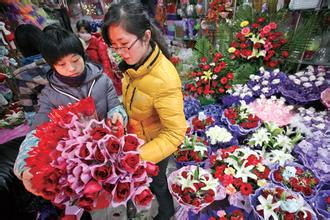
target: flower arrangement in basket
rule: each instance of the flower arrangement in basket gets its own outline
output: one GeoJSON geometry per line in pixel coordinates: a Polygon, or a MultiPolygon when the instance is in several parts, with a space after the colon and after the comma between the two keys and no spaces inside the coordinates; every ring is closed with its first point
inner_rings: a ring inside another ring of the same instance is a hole
{"type": "Polygon", "coordinates": [[[197,213],[204,208],[212,203],[215,199],[217,195],[217,188],[219,184],[218,180],[213,178],[212,174],[208,171],[202,168],[194,166],[186,166],[176,171],[172,172],[168,178],[168,183],[169,189],[175,200],[187,210],[197,213]]]}
{"type": "Polygon", "coordinates": [[[246,105],[245,101],[241,101],[239,105],[230,107],[224,110],[222,117],[222,121],[227,124],[229,129],[237,136],[245,135],[252,132],[260,126],[261,122],[259,118],[254,114],[252,112],[248,105],[246,105]]]}
{"type": "Polygon", "coordinates": [[[224,95],[226,91],[231,88],[231,84],[234,78],[234,74],[226,69],[227,65],[223,60],[221,53],[217,52],[209,61],[206,57],[201,57],[201,62],[198,66],[198,68],[194,71],[190,73],[190,81],[185,86],[185,90],[192,95],[201,99],[216,100],[220,96],[224,95]]]}
{"type": "Polygon", "coordinates": [[[67,204],[74,205],[89,211],[110,206],[116,207],[120,205],[125,205],[130,198],[138,210],[149,208],[153,197],[148,185],[152,180],[148,177],[157,175],[158,169],[156,165],[140,160],[138,149],[144,142],[132,134],[124,135],[124,129],[119,125],[118,132],[114,133],[104,120],[100,121],[95,119],[96,112],[93,98],[89,97],[74,104],[52,110],[49,116],[51,120],[37,127],[35,136],[39,138],[38,144],[29,152],[29,156],[26,160],[27,166],[31,167],[30,171],[33,175],[32,186],[43,197],[59,205],[67,204]]]}
{"type": "Polygon", "coordinates": [[[296,194],[291,191],[286,190],[279,186],[271,185],[271,184],[257,190],[255,194],[251,196],[250,200],[254,211],[258,219],[270,220],[281,219],[289,220],[290,219],[315,220],[317,219],[316,214],[300,194],[296,194]]]}
{"type": "Polygon", "coordinates": [[[226,189],[227,194],[231,195],[235,193],[240,192],[244,196],[248,196],[254,193],[255,190],[262,186],[266,185],[268,177],[270,173],[270,169],[264,165],[262,156],[258,153],[248,148],[243,148],[236,146],[232,146],[225,149],[219,149],[215,154],[211,156],[210,160],[212,173],[214,177],[218,179],[220,182],[226,189]]]}
{"type": "Polygon", "coordinates": [[[319,179],[309,170],[303,166],[299,164],[293,163],[288,163],[283,166],[278,166],[272,171],[271,176],[272,180],[276,183],[278,183],[285,187],[297,192],[301,193],[304,197],[305,198],[311,198],[317,191],[320,185],[319,183],[319,179]]]}
{"type": "Polygon", "coordinates": [[[293,161],[293,157],[291,153],[294,147],[302,138],[301,132],[294,131],[288,126],[281,128],[273,123],[264,123],[265,127],[260,127],[253,133],[249,139],[248,144],[251,147],[255,149],[261,149],[263,156],[266,160],[268,165],[272,166],[278,163],[283,166],[286,161],[293,161]]]}
{"type": "Polygon", "coordinates": [[[241,22],[240,25],[242,29],[236,33],[228,51],[231,55],[230,54],[230,58],[234,60],[238,60],[241,62],[252,62],[250,61],[258,62],[259,66],[263,64],[271,68],[276,68],[280,63],[280,59],[289,57],[288,51],[282,49],[282,46],[287,43],[283,33],[277,30],[277,23],[273,22],[268,23],[264,17],[259,17],[252,23],[246,20],[241,22]]]}
{"type": "Polygon", "coordinates": [[[207,143],[203,138],[196,136],[198,135],[194,135],[192,136],[185,136],[184,141],[184,142],[174,154],[174,157],[176,161],[177,167],[177,168],[181,168],[183,166],[191,165],[195,165],[199,164],[202,168],[203,166],[204,168],[205,162],[208,158],[210,153],[210,150],[208,146],[207,147],[207,143]]]}

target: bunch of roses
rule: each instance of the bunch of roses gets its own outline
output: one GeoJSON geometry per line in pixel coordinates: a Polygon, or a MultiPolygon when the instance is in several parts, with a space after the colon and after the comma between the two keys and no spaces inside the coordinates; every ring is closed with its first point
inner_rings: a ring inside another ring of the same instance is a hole
{"type": "Polygon", "coordinates": [[[111,206],[115,207],[124,204],[131,198],[138,210],[149,207],[153,198],[149,185],[151,181],[150,176],[157,175],[158,169],[156,165],[141,160],[137,149],[144,143],[133,134],[123,135],[123,128],[120,128],[118,133],[113,133],[104,120],[100,121],[94,119],[95,111],[94,100],[90,97],[67,107],[61,107],[52,111],[49,116],[52,121],[42,124],[37,128],[36,135],[39,139],[38,145],[29,152],[30,157],[26,159],[27,166],[31,167],[30,172],[33,174],[32,183],[33,188],[45,198],[57,204],[62,205],[68,202],[76,205],[87,210],[91,210],[111,206]]]}
{"type": "Polygon", "coordinates": [[[226,123],[229,127],[230,129],[234,126],[238,126],[241,130],[243,133],[248,133],[249,130],[257,128],[260,124],[260,119],[254,114],[252,112],[249,106],[247,105],[246,105],[245,101],[241,101],[239,105],[233,106],[228,108],[224,110],[222,117],[222,121],[226,123]],[[243,132],[242,128],[247,130],[246,132],[243,132]]]}
{"type": "Polygon", "coordinates": [[[23,123],[25,120],[25,118],[23,110],[18,104],[19,103],[15,102],[8,105],[4,110],[0,112],[0,118],[1,116],[0,123],[0,128],[12,128],[23,123]]]}
{"type": "Polygon", "coordinates": [[[187,132],[191,133],[192,132],[204,132],[206,128],[214,124],[215,122],[214,118],[211,116],[207,115],[202,111],[203,112],[199,112],[198,115],[194,116],[189,119],[189,125],[190,125],[187,131],[187,132]]]}
{"type": "Polygon", "coordinates": [[[197,162],[201,162],[207,159],[208,157],[209,147],[208,149],[207,143],[203,138],[199,137],[196,135],[192,136],[186,136],[184,140],[184,142],[174,154],[174,159],[175,157],[176,161],[181,163],[184,162],[188,162],[192,161],[197,162]]]}
{"type": "Polygon", "coordinates": [[[230,11],[232,11],[230,7],[232,2],[231,0],[214,0],[210,2],[209,5],[208,11],[206,17],[208,21],[212,22],[216,22],[220,19],[218,18],[226,18],[228,15],[230,11]]]}
{"type": "Polygon", "coordinates": [[[251,196],[251,201],[253,208],[255,212],[260,218],[265,220],[278,219],[288,219],[315,220],[317,219],[315,213],[311,208],[304,200],[302,196],[298,194],[296,194],[281,187],[272,185],[270,185],[258,190],[255,194],[251,196]]]}
{"type": "Polygon", "coordinates": [[[177,202],[181,205],[187,210],[190,210],[197,213],[202,209],[211,204],[215,200],[217,192],[217,188],[219,184],[218,180],[213,178],[210,172],[200,167],[192,166],[185,166],[178,170],[171,173],[168,179],[169,190],[177,202]]]}
{"type": "Polygon", "coordinates": [[[211,60],[209,60],[205,57],[201,58],[201,63],[197,66],[199,66],[196,70],[190,73],[190,77],[191,81],[185,85],[185,90],[189,93],[196,97],[204,96],[205,97],[211,97],[216,99],[219,96],[223,95],[227,90],[231,88],[231,84],[234,78],[234,74],[226,69],[227,65],[226,62],[223,61],[221,53],[217,52],[211,60]]]}
{"type": "Polygon", "coordinates": [[[250,60],[259,60],[266,65],[271,68],[276,68],[280,62],[280,58],[286,58],[289,56],[288,51],[281,49],[283,45],[287,43],[282,32],[277,31],[277,24],[274,22],[267,23],[265,17],[261,17],[256,19],[256,21],[251,24],[247,21],[243,21],[240,25],[242,28],[240,32],[236,33],[235,37],[230,46],[231,46],[228,50],[229,53],[231,53],[230,58],[234,60],[235,59],[239,59],[243,61],[250,60]]]}
{"type": "Polygon", "coordinates": [[[319,179],[310,171],[306,169],[302,166],[298,164],[289,164],[284,166],[280,166],[272,172],[272,177],[274,181],[283,185],[291,189],[296,192],[300,192],[305,197],[311,197],[315,191],[319,183],[319,179]]]}
{"type": "Polygon", "coordinates": [[[232,146],[225,149],[219,149],[215,154],[211,156],[210,160],[212,172],[213,176],[219,180],[220,182],[226,189],[227,194],[231,195],[239,191],[242,195],[247,196],[254,193],[256,189],[265,185],[266,185],[270,170],[267,166],[264,165],[262,156],[258,153],[247,148],[241,148],[237,146],[232,146]]]}

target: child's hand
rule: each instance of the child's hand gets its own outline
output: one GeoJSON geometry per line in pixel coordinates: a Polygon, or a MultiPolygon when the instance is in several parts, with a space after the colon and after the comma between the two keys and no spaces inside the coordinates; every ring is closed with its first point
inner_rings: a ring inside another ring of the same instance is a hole
{"type": "Polygon", "coordinates": [[[32,183],[32,179],[33,175],[28,171],[31,169],[28,169],[24,171],[22,175],[22,180],[24,185],[27,190],[35,195],[39,196],[42,194],[37,193],[37,191],[33,188],[32,183]]]}
{"type": "Polygon", "coordinates": [[[119,138],[124,135],[123,118],[121,114],[117,112],[115,112],[110,119],[107,120],[108,125],[111,129],[115,136],[117,136],[119,138]]]}

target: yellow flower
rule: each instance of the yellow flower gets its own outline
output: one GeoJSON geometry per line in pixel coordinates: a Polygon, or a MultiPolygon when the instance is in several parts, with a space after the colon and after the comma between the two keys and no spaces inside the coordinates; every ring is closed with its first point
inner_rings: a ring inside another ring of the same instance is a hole
{"type": "Polygon", "coordinates": [[[231,184],[227,186],[225,190],[226,194],[231,195],[235,193],[236,191],[235,187],[231,184]]]}
{"type": "Polygon", "coordinates": [[[230,175],[234,175],[235,173],[235,169],[234,169],[231,167],[227,168],[224,170],[224,172],[225,174],[230,175]]]}
{"type": "Polygon", "coordinates": [[[228,48],[228,52],[230,53],[234,53],[236,50],[237,49],[233,47],[229,47],[231,48],[228,48]]]}
{"type": "Polygon", "coordinates": [[[263,172],[264,172],[265,168],[265,166],[264,166],[260,163],[259,163],[256,168],[257,168],[258,171],[263,172]]]}
{"type": "Polygon", "coordinates": [[[258,180],[257,183],[258,186],[262,187],[266,185],[267,183],[268,182],[264,179],[260,180],[258,180]]]}
{"type": "Polygon", "coordinates": [[[241,27],[245,27],[245,26],[249,25],[249,22],[245,20],[246,21],[242,21],[240,24],[241,27]]]}
{"type": "Polygon", "coordinates": [[[204,75],[200,77],[204,80],[207,81],[211,79],[212,79],[212,74],[213,74],[211,70],[207,70],[209,71],[204,71],[203,73],[204,75]]]}

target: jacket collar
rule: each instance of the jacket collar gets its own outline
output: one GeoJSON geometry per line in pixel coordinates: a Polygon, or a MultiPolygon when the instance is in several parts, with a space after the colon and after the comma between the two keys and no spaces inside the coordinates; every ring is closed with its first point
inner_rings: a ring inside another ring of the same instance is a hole
{"type": "MultiPolygon", "coordinates": [[[[135,69],[133,66],[130,66],[126,64],[126,74],[132,79],[138,78],[143,76],[149,73],[150,71],[160,58],[161,53],[162,53],[157,44],[156,43],[152,52],[149,56],[144,63],[135,69]]],[[[125,64],[121,67],[124,67],[125,69],[125,64]]]]}

